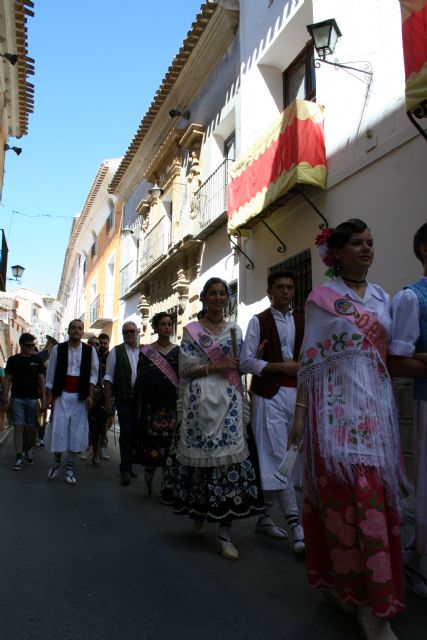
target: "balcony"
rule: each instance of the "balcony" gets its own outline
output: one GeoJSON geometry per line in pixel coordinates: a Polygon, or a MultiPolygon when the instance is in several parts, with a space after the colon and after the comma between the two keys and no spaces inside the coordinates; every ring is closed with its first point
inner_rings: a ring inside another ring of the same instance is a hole
{"type": "Polygon", "coordinates": [[[194,237],[202,239],[214,232],[216,229],[223,225],[226,219],[227,205],[227,196],[229,177],[229,167],[234,160],[225,159],[219,166],[200,187],[195,193],[192,200],[191,207],[194,218],[194,237]]]}
{"type": "Polygon", "coordinates": [[[139,275],[151,268],[159,259],[166,255],[170,246],[171,238],[171,226],[169,217],[165,214],[159,221],[146,235],[143,242],[139,265],[139,275]]]}
{"type": "Polygon", "coordinates": [[[99,294],[90,305],[90,328],[95,329],[103,329],[107,325],[112,322],[112,309],[107,309],[107,307],[111,307],[111,304],[108,304],[109,298],[112,297],[99,294]]]}
{"type": "Polygon", "coordinates": [[[121,269],[120,274],[120,298],[125,299],[132,294],[132,288],[131,286],[137,276],[137,260],[134,259],[121,269]]]}

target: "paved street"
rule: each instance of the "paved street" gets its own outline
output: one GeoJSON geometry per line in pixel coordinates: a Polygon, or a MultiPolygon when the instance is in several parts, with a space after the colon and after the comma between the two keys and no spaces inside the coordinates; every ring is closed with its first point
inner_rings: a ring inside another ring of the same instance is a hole
{"type": "MultiPolygon", "coordinates": [[[[0,558],[1,592],[0,639],[5,640],[110,640],[220,639],[225,640],[307,639],[328,640],[359,637],[358,628],[352,619],[319,603],[318,595],[307,590],[304,563],[295,558],[288,544],[253,536],[253,520],[236,524],[234,537],[241,554],[241,560],[234,563],[221,558],[214,548],[215,526],[209,525],[206,539],[192,539],[188,520],[173,515],[168,508],[160,505],[156,496],[147,497],[140,477],[128,488],[119,487],[116,452],[103,469],[93,469],[88,462],[79,461],[77,469],[78,485],[68,486],[60,479],[48,483],[46,476],[50,458],[46,450],[38,449],[34,466],[17,473],[11,470],[14,458],[10,436],[0,448],[0,505],[1,531],[0,558]]],[[[427,608],[422,600],[408,595],[407,610],[394,625],[401,640],[418,637],[427,624],[427,608]]]]}

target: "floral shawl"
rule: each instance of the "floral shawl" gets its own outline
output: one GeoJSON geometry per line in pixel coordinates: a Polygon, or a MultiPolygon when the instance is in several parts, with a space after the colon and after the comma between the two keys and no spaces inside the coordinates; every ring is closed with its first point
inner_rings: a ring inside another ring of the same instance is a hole
{"type": "MultiPolygon", "coordinates": [[[[378,469],[391,502],[397,502],[404,480],[400,459],[400,442],[396,408],[390,378],[379,352],[349,317],[333,315],[317,305],[312,294],[307,300],[305,335],[301,351],[298,382],[306,387],[309,407],[307,414],[306,447],[308,481],[315,489],[316,481],[315,459],[318,453],[333,477],[353,483],[355,466],[370,466],[378,469]]],[[[372,295],[365,309],[377,318],[388,331],[390,325],[387,298],[382,301],[372,295]]],[[[337,291],[337,299],[342,298],[342,283],[331,283],[330,287],[337,291]]],[[[365,302],[357,297],[357,304],[363,307],[365,302]]]]}

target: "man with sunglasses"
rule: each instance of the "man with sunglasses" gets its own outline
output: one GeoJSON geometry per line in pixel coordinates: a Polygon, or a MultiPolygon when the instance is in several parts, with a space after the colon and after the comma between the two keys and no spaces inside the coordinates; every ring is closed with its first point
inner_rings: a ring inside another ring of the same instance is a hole
{"type": "Polygon", "coordinates": [[[122,326],[123,343],[113,348],[108,355],[104,380],[105,406],[106,412],[113,415],[113,397],[115,403],[120,429],[119,443],[120,453],[120,470],[122,486],[129,486],[132,477],[131,450],[131,442],[133,427],[133,390],[136,378],[139,353],[138,327],[134,322],[128,321],[122,326]]]}
{"type": "Polygon", "coordinates": [[[39,359],[33,354],[33,348],[35,344],[35,337],[29,333],[23,333],[18,340],[22,351],[8,359],[5,371],[6,376],[4,385],[2,402],[3,408],[7,410],[9,399],[9,391],[11,386],[11,405],[12,419],[14,426],[14,440],[16,455],[16,462],[13,469],[18,471],[23,468],[23,450],[24,432],[26,435],[28,444],[25,455],[27,464],[33,465],[32,447],[36,434],[36,403],[40,397],[42,410],[46,405],[46,398],[43,366],[39,359]]]}

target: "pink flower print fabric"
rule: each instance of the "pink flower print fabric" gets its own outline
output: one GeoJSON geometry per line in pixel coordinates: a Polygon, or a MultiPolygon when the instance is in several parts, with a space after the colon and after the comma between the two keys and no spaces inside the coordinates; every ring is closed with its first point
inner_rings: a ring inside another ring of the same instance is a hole
{"type": "Polygon", "coordinates": [[[403,570],[399,515],[387,504],[379,475],[374,467],[361,467],[354,470],[355,482],[350,486],[331,477],[319,459],[315,463],[318,475],[318,492],[316,496],[306,494],[303,513],[306,544],[306,560],[309,584],[313,587],[334,588],[342,601],[371,607],[376,616],[393,617],[404,608],[403,570]]]}

